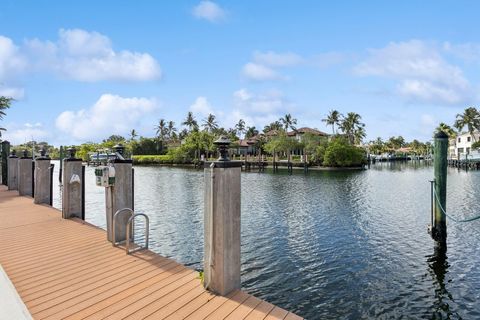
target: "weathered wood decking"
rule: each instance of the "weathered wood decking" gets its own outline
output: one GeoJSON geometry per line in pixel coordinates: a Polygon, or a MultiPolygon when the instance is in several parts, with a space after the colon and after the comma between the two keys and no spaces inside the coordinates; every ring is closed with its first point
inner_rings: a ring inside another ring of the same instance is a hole
{"type": "Polygon", "coordinates": [[[36,319],[302,319],[280,308],[240,291],[235,292],[226,297],[217,296],[205,290],[202,285],[197,272],[149,251],[140,252],[133,255],[126,255],[124,250],[112,247],[106,239],[106,231],[79,220],[62,220],[59,211],[48,206],[34,205],[31,198],[19,197],[17,192],[7,191],[5,187],[0,186],[0,262],[32,315],[36,319]]]}

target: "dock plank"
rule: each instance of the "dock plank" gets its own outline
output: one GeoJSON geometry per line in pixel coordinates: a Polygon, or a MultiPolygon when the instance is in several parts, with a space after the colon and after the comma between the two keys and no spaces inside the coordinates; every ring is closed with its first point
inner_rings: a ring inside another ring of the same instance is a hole
{"type": "Polygon", "coordinates": [[[105,231],[78,219],[62,220],[60,211],[45,205],[34,205],[31,197],[20,197],[16,191],[8,191],[4,186],[0,186],[0,262],[34,319],[145,319],[244,319],[291,320],[302,319],[294,314],[238,290],[225,297],[218,296],[204,289],[197,272],[173,261],[147,250],[126,256],[124,249],[114,247],[107,241],[105,231]]]}

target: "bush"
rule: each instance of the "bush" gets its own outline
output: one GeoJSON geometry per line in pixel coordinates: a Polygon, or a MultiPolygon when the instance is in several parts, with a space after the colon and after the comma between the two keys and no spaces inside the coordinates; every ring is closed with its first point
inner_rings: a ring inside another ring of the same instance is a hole
{"type": "Polygon", "coordinates": [[[173,163],[173,159],[171,155],[134,155],[132,158],[134,164],[171,164],[173,163]]]}
{"type": "Polygon", "coordinates": [[[333,139],[329,144],[325,151],[323,163],[324,166],[337,167],[357,167],[366,164],[365,154],[363,149],[351,145],[344,139],[333,139]]]}

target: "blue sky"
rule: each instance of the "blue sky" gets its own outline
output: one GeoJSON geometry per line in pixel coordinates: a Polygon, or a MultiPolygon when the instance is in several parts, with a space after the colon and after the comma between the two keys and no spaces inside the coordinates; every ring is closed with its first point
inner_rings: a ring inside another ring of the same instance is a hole
{"type": "Polygon", "coordinates": [[[469,106],[478,106],[480,95],[480,35],[477,24],[480,3],[473,1],[334,1],[35,1],[3,0],[0,9],[0,94],[14,96],[17,100],[2,123],[8,130],[3,137],[17,143],[31,139],[46,140],[56,145],[101,140],[114,133],[126,136],[134,128],[143,136],[154,136],[154,127],[160,118],[175,121],[178,127],[188,111],[193,111],[201,122],[210,111],[216,115],[221,125],[229,127],[242,118],[250,125],[259,128],[289,112],[297,119],[299,126],[308,126],[331,132],[321,121],[332,108],[345,113],[352,111],[359,113],[366,124],[368,139],[401,135],[408,139],[430,140],[433,130],[439,122],[453,123],[456,114],[469,106]]]}

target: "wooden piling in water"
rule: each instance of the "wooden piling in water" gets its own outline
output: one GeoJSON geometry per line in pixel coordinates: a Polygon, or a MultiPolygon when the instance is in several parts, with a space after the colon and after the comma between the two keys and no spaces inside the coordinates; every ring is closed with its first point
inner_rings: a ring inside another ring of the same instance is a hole
{"type": "Polygon", "coordinates": [[[435,135],[434,142],[434,158],[435,196],[436,198],[434,202],[434,223],[432,237],[441,245],[446,245],[447,232],[446,221],[446,216],[442,209],[446,210],[447,176],[447,170],[448,164],[447,160],[448,148],[448,137],[444,132],[440,132],[435,135]]]}

